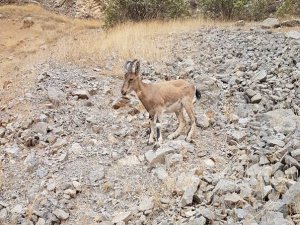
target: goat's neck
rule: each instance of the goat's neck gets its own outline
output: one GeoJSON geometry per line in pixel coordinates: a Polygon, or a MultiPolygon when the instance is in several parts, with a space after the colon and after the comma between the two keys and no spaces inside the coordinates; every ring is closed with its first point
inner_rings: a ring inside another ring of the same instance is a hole
{"type": "Polygon", "coordinates": [[[135,85],[134,91],[135,91],[137,95],[140,99],[143,98],[144,93],[146,86],[146,84],[141,81],[143,80],[139,79],[136,86],[135,85]]]}

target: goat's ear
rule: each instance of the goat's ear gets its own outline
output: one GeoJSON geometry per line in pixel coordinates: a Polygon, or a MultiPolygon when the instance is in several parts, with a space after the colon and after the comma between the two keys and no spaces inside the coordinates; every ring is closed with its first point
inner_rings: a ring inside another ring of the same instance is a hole
{"type": "Polygon", "coordinates": [[[135,71],[135,75],[139,75],[138,74],[140,70],[140,62],[138,61],[136,62],[135,71]]]}

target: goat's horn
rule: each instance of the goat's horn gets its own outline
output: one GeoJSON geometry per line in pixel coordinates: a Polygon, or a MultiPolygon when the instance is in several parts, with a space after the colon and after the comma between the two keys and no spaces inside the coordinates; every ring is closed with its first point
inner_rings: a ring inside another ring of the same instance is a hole
{"type": "Polygon", "coordinates": [[[125,70],[128,71],[129,71],[129,67],[128,67],[131,62],[132,61],[126,61],[126,62],[124,66],[125,70]]]}
{"type": "Polygon", "coordinates": [[[132,70],[133,66],[137,60],[138,59],[134,59],[131,63],[128,71],[132,73],[133,71],[132,70]]]}

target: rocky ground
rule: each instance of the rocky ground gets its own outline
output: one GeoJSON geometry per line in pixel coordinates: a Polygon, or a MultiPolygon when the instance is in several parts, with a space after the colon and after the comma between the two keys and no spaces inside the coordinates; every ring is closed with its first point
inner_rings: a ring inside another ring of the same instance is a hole
{"type": "MultiPolygon", "coordinates": [[[[134,96],[130,96],[129,103],[118,109],[122,77],[102,75],[101,68],[84,69],[72,63],[66,64],[48,60],[34,66],[36,78],[33,87],[24,88],[26,93],[13,99],[0,109],[0,166],[0,218],[1,224],[125,224],[262,224],[300,224],[300,182],[299,178],[300,160],[300,38],[298,32],[276,33],[258,28],[244,29],[201,28],[196,32],[170,34],[168,40],[173,44],[172,57],[167,60],[152,62],[141,60],[142,79],[154,82],[158,80],[183,78],[195,83],[202,92],[202,98],[196,105],[198,129],[193,143],[184,142],[184,134],[175,140],[165,140],[159,150],[147,145],[148,116],[134,96]],[[28,114],[17,113],[13,110],[20,104],[29,104],[31,108],[28,114]]],[[[164,137],[177,128],[174,115],[166,115],[163,121],[164,137]]]]}

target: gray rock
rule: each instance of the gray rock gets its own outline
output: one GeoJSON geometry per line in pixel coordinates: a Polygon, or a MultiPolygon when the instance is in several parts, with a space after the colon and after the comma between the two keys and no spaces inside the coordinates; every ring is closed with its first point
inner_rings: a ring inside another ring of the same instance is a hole
{"type": "Polygon", "coordinates": [[[300,32],[296,31],[288,31],[285,35],[287,38],[296,39],[296,40],[300,40],[300,32]]]}
{"type": "Polygon", "coordinates": [[[83,149],[79,143],[73,143],[69,149],[69,152],[75,154],[75,155],[79,155],[83,153],[83,149]]]}
{"type": "Polygon", "coordinates": [[[67,139],[62,138],[58,138],[54,144],[53,143],[52,148],[60,148],[65,146],[69,143],[65,140],[67,139]]]}
{"type": "Polygon", "coordinates": [[[24,214],[25,212],[25,210],[21,204],[19,204],[15,206],[11,211],[13,213],[20,214],[24,214]]]}
{"type": "Polygon", "coordinates": [[[289,177],[297,177],[298,171],[298,169],[294,166],[290,167],[289,169],[285,170],[285,174],[289,177]]]}
{"type": "Polygon", "coordinates": [[[153,169],[153,173],[157,175],[160,180],[165,180],[168,176],[168,174],[166,170],[164,170],[166,169],[162,167],[158,167],[153,169]]]}
{"type": "Polygon", "coordinates": [[[300,164],[297,160],[292,157],[288,155],[287,154],[284,158],[286,164],[291,166],[295,166],[296,168],[300,169],[300,164]]]}
{"type": "Polygon", "coordinates": [[[5,152],[14,156],[18,156],[20,151],[20,149],[15,143],[13,146],[5,148],[4,151],[5,152]]]}
{"type": "Polygon", "coordinates": [[[257,72],[256,74],[252,79],[252,81],[258,83],[258,82],[262,82],[266,81],[267,77],[267,72],[264,70],[257,72]]]}
{"type": "Polygon", "coordinates": [[[180,154],[170,154],[166,156],[165,159],[166,164],[167,168],[173,167],[172,166],[177,164],[183,161],[183,156],[180,154]]]}
{"type": "Polygon", "coordinates": [[[289,205],[296,202],[294,201],[297,201],[297,195],[299,198],[300,194],[300,180],[295,183],[295,184],[290,187],[286,193],[284,193],[282,198],[283,202],[287,205],[289,205]]]}
{"type": "Polygon", "coordinates": [[[210,208],[202,206],[201,206],[196,209],[197,213],[198,213],[207,219],[212,222],[213,220],[214,222],[216,217],[215,212],[213,212],[210,208]]]}
{"type": "Polygon", "coordinates": [[[269,211],[265,213],[264,213],[262,217],[260,225],[271,225],[269,224],[276,225],[287,225],[289,224],[288,220],[284,219],[283,214],[284,213],[279,212],[275,212],[269,211]]]}
{"type": "Polygon", "coordinates": [[[39,134],[45,135],[47,134],[48,124],[44,122],[38,122],[33,128],[34,131],[39,134]]]}
{"type": "Polygon", "coordinates": [[[257,92],[255,92],[255,91],[251,89],[247,89],[246,92],[245,92],[248,97],[251,98],[257,94],[257,92]]]}
{"type": "Polygon", "coordinates": [[[270,127],[280,133],[288,134],[296,129],[297,128],[295,127],[300,125],[300,117],[296,116],[292,110],[290,109],[278,109],[276,110],[267,112],[262,115],[261,120],[264,121],[268,122],[270,127]]]}
{"type": "Polygon", "coordinates": [[[300,161],[300,149],[297,149],[291,152],[292,157],[298,161],[299,163],[300,161]]]}
{"type": "Polygon", "coordinates": [[[264,20],[261,25],[262,28],[275,28],[280,26],[280,23],[278,19],[274,18],[268,18],[264,20]]]}
{"type": "Polygon", "coordinates": [[[233,192],[237,189],[237,185],[236,184],[233,180],[227,179],[221,179],[217,184],[213,191],[213,193],[216,193],[225,194],[229,192],[233,192]]]}
{"type": "Polygon", "coordinates": [[[184,149],[188,150],[189,152],[193,152],[194,150],[194,146],[191,144],[181,140],[172,140],[174,141],[169,141],[165,143],[159,148],[156,151],[150,150],[145,153],[145,157],[146,159],[152,166],[156,164],[164,164],[165,162],[165,156],[172,153],[176,153],[184,149]]]}
{"type": "Polygon", "coordinates": [[[206,224],[206,220],[205,217],[201,216],[202,217],[196,218],[191,219],[188,223],[188,225],[205,225],[206,224]]]}
{"type": "Polygon", "coordinates": [[[240,143],[245,140],[245,139],[247,135],[245,132],[241,131],[233,130],[235,131],[232,131],[228,132],[229,137],[228,140],[233,140],[239,143],[240,143]]]}
{"type": "Polygon", "coordinates": [[[0,211],[0,222],[6,219],[8,215],[8,212],[6,208],[2,209],[0,211]]]}
{"type": "Polygon", "coordinates": [[[269,145],[273,147],[274,146],[284,147],[285,146],[285,142],[281,140],[272,138],[270,139],[267,140],[267,141],[269,145]]]}
{"type": "Polygon", "coordinates": [[[138,156],[132,155],[128,155],[130,156],[125,156],[125,157],[119,160],[118,159],[118,164],[125,166],[134,166],[140,164],[140,162],[138,158],[136,157],[138,156]]]}
{"type": "Polygon", "coordinates": [[[24,163],[25,166],[27,171],[30,170],[32,170],[38,163],[36,157],[35,152],[32,151],[29,155],[25,158],[24,163]]]}
{"type": "Polygon", "coordinates": [[[197,116],[197,121],[196,119],[197,126],[198,126],[204,129],[209,127],[210,125],[210,121],[208,117],[204,114],[201,114],[197,116]]]}
{"type": "Polygon", "coordinates": [[[142,197],[139,204],[138,210],[140,211],[144,211],[152,209],[154,207],[154,203],[152,198],[145,196],[146,197],[142,197]]]}
{"type": "Polygon", "coordinates": [[[61,209],[55,209],[52,213],[60,220],[67,220],[69,217],[69,213],[68,213],[61,209]]]}
{"type": "Polygon", "coordinates": [[[90,95],[88,91],[84,89],[79,89],[72,92],[73,97],[74,96],[76,96],[80,99],[89,99],[90,97],[90,95]]]}
{"type": "Polygon", "coordinates": [[[117,224],[115,223],[123,222],[127,223],[130,219],[132,217],[132,213],[130,212],[121,212],[117,214],[113,217],[112,222],[112,223],[117,224]]]}
{"type": "Polygon", "coordinates": [[[176,181],[176,185],[177,189],[181,192],[183,192],[183,195],[181,201],[181,206],[184,207],[184,206],[192,204],[194,195],[197,190],[200,183],[200,181],[199,177],[193,174],[189,173],[182,173],[177,177],[176,181]]]}
{"type": "Polygon", "coordinates": [[[258,103],[262,100],[262,95],[259,93],[255,94],[251,99],[251,103],[255,103],[253,104],[258,103]]]}
{"type": "Polygon", "coordinates": [[[37,225],[45,225],[46,223],[45,219],[41,218],[39,218],[36,224],[37,225]]]}
{"type": "Polygon", "coordinates": [[[243,199],[236,193],[229,193],[224,196],[224,201],[226,205],[227,206],[232,207],[230,206],[235,206],[239,203],[243,202],[243,199]]]}
{"type": "Polygon", "coordinates": [[[57,105],[61,104],[63,101],[64,103],[64,101],[66,97],[64,92],[56,88],[52,87],[51,87],[49,88],[48,89],[48,96],[49,100],[53,103],[51,104],[57,105]]]}

